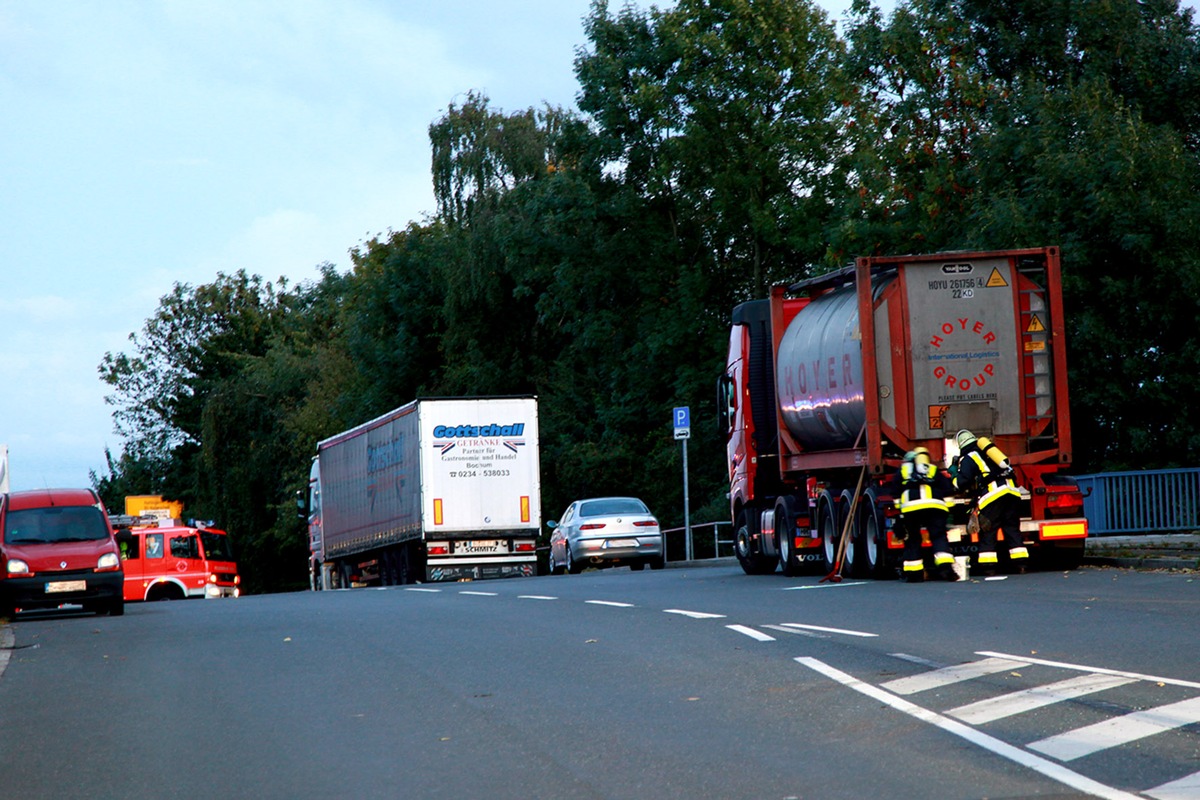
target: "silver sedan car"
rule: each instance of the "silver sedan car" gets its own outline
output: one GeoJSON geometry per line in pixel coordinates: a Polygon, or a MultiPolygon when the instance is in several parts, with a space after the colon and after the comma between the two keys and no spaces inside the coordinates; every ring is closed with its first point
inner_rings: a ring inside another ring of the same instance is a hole
{"type": "Polygon", "coordinates": [[[598,568],[625,565],[638,571],[648,564],[653,570],[665,567],[665,554],[659,522],[641,500],[631,497],[606,497],[579,500],[570,504],[559,521],[546,522],[552,530],[549,558],[551,574],[561,574],[565,571],[576,574],[589,566],[598,568]]]}

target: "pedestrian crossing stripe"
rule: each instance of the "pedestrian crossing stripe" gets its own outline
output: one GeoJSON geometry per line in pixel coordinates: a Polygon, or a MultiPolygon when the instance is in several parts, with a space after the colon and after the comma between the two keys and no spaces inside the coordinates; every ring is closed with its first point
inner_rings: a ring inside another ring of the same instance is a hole
{"type": "Polygon", "coordinates": [[[998,268],[994,268],[986,283],[986,288],[1008,287],[1008,283],[1000,272],[998,268]]]}

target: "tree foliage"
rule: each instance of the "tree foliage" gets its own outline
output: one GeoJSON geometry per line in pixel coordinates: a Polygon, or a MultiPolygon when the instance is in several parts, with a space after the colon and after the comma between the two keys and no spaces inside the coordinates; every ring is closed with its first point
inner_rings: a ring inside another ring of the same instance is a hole
{"type": "Polygon", "coordinates": [[[1197,309],[1200,305],[1200,38],[1191,16],[1173,0],[905,0],[887,14],[856,0],[843,37],[809,0],[681,0],[666,10],[625,5],[616,13],[597,0],[583,24],[588,44],[576,53],[579,113],[552,107],[505,112],[476,92],[429,125],[436,214],[358,245],[345,272],[324,264],[317,280],[293,286],[238,272],[202,286],[177,285],[122,353],[108,353],[99,367],[125,448],[94,481],[115,508],[128,493],[166,493],[233,532],[252,591],[288,588],[304,580],[305,539],[291,499],[304,485],[316,442],[422,395],[535,394],[540,398],[544,508],[548,516],[582,494],[632,493],[644,496],[668,527],[683,523],[678,445],[669,439],[671,407],[693,408],[691,494],[697,514],[711,520],[725,515],[723,444],[714,434],[710,393],[727,344],[729,311],[736,302],[864,254],[1059,244],[1063,247],[1077,470],[1191,465],[1200,457],[1197,309]]]}

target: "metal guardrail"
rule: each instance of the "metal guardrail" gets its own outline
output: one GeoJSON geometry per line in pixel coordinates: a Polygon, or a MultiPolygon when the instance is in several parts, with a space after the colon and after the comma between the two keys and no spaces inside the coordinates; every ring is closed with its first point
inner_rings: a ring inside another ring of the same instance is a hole
{"type": "Polygon", "coordinates": [[[1074,477],[1084,495],[1084,511],[1091,535],[1146,533],[1200,530],[1200,468],[1099,473],[1074,477]]]}
{"type": "MultiPolygon", "coordinates": [[[[717,521],[691,525],[691,551],[693,560],[701,560],[733,556],[733,538],[721,539],[721,526],[732,528],[732,521],[717,521]]],[[[677,561],[686,560],[686,555],[689,551],[687,540],[687,530],[683,527],[663,529],[665,554],[667,561],[677,561]]]]}

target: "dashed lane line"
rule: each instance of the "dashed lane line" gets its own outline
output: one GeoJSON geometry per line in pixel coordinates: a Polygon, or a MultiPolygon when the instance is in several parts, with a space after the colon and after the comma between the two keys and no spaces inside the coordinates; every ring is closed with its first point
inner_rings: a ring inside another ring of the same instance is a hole
{"type": "Polygon", "coordinates": [[[854,586],[866,585],[870,582],[862,581],[853,581],[855,582],[827,583],[823,583],[795,586],[785,587],[781,590],[787,591],[817,589],[842,588],[854,586]]]}
{"type": "Polygon", "coordinates": [[[634,604],[613,601],[597,600],[586,600],[585,603],[590,604],[622,608],[631,608],[635,607],[634,604]]]}
{"type": "Polygon", "coordinates": [[[548,601],[560,599],[556,596],[534,595],[518,595],[518,599],[524,599],[539,600],[548,601]]]}
{"type": "Polygon", "coordinates": [[[439,593],[443,590],[437,588],[417,587],[406,587],[405,591],[413,592],[434,593],[439,593]]]}
{"type": "Polygon", "coordinates": [[[761,642],[765,642],[776,641],[775,637],[769,635],[750,627],[736,624],[733,624],[724,626],[728,629],[747,636],[761,642]]]}
{"type": "Polygon", "coordinates": [[[498,593],[494,592],[479,591],[467,590],[463,590],[458,593],[462,595],[477,596],[486,596],[491,597],[498,596],[498,593]]]}
{"type": "Polygon", "coordinates": [[[877,638],[879,634],[873,633],[829,627],[798,623],[781,623],[784,627],[815,631],[827,633],[833,633],[857,637],[868,638],[877,638]]]}
{"type": "Polygon", "coordinates": [[[761,627],[763,627],[780,632],[820,639],[828,639],[829,636],[814,631],[804,630],[793,627],[785,627],[781,625],[773,625],[769,624],[761,627]]]}
{"type": "Polygon", "coordinates": [[[691,611],[680,609],[666,609],[663,613],[676,614],[695,619],[723,619],[726,615],[712,613],[691,611]]]}
{"type": "Polygon", "coordinates": [[[937,727],[1011,761],[1026,767],[1076,790],[1109,800],[1137,800],[1137,796],[1096,781],[1049,760],[1022,750],[955,720],[924,708],[880,688],[868,684],[817,659],[809,657],[796,657],[795,661],[866,696],[888,705],[896,710],[937,727]]]}

